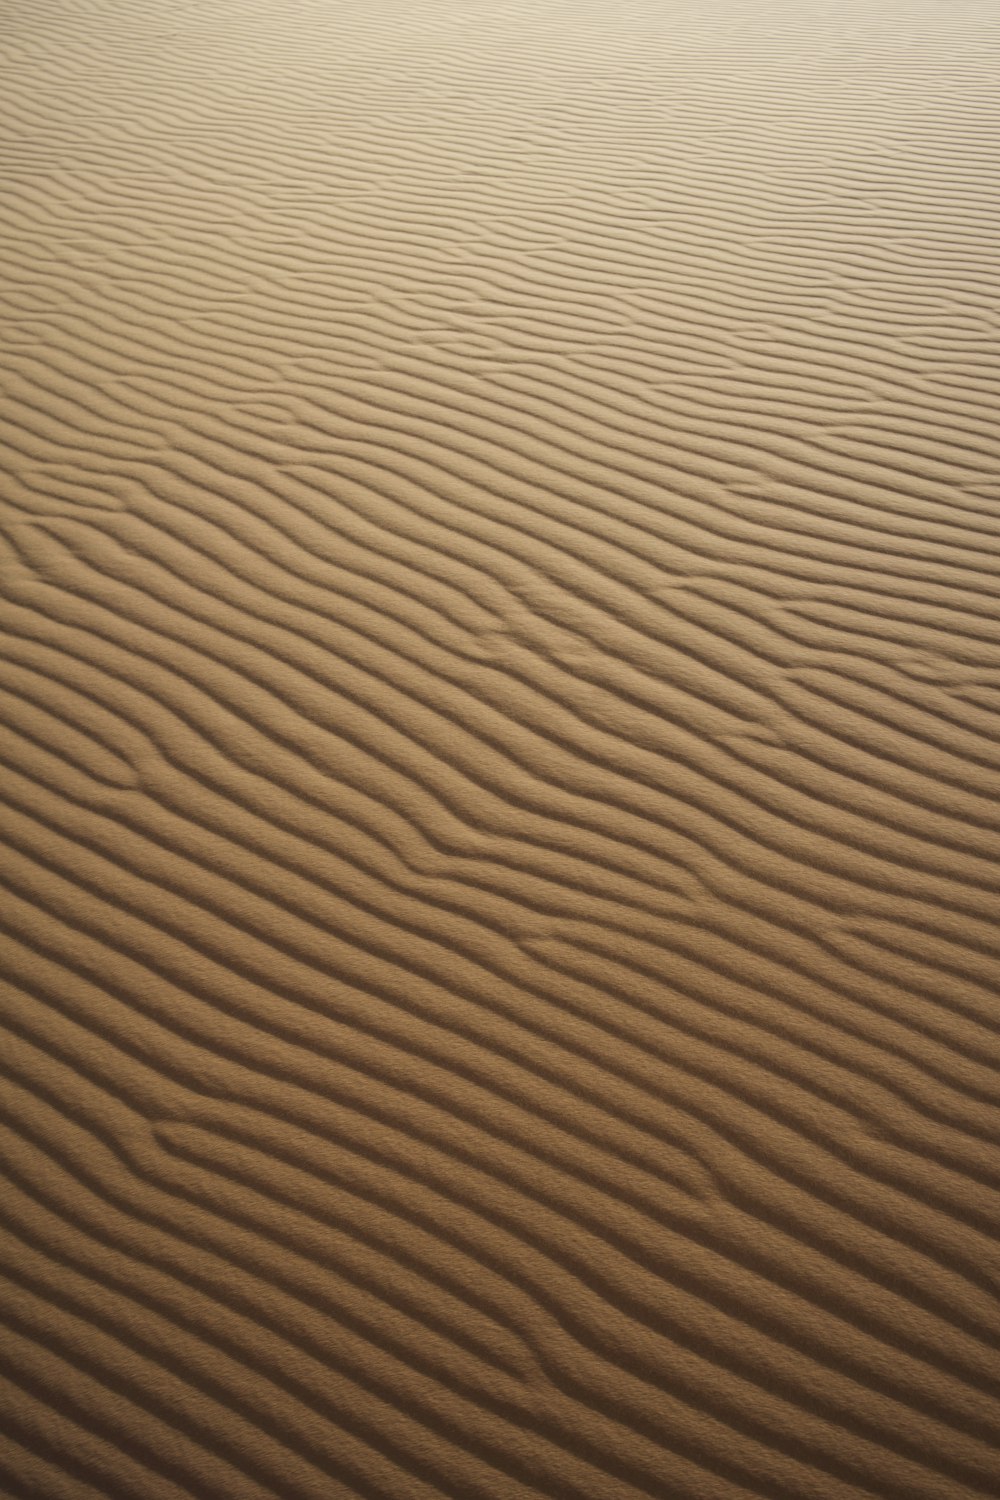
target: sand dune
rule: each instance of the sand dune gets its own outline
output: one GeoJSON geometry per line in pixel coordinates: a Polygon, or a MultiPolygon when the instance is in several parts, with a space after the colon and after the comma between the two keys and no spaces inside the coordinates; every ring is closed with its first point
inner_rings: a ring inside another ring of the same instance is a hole
{"type": "Polygon", "coordinates": [[[9,1497],[243,1500],[626,1500],[943,1500],[996,1494],[1000,1476],[1000,902],[1000,381],[997,354],[1000,10],[983,0],[178,0],[8,0],[2,30],[0,789],[3,972],[0,1491],[9,1497]]]}

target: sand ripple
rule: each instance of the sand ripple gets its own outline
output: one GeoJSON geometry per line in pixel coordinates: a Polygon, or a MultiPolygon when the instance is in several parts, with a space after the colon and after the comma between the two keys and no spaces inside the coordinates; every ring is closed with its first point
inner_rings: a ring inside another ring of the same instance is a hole
{"type": "Polygon", "coordinates": [[[267,1500],[585,1500],[943,1500],[995,1494],[1000,1462],[1000,966],[1000,444],[997,354],[1000,12],[984,0],[697,0],[8,0],[0,44],[0,314],[5,368],[0,424],[0,795],[3,962],[0,1487],[12,1497],[267,1500]]]}

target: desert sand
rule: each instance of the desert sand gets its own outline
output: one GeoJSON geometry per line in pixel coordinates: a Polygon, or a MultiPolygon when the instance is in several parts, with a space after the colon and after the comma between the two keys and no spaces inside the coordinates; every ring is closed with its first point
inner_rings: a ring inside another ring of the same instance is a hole
{"type": "Polygon", "coordinates": [[[2,952],[0,1494],[20,1500],[638,1500],[971,1500],[1000,1490],[1000,359],[1000,7],[987,0],[9,0],[1,8],[0,782],[2,952]]]}

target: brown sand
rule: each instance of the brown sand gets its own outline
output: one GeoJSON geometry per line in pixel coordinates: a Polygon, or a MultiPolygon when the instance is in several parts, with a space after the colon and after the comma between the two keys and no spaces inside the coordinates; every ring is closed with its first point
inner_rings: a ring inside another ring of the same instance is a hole
{"type": "Polygon", "coordinates": [[[3,7],[3,600],[4,1075],[0,1486],[5,1497],[243,1500],[516,1500],[954,1499],[1000,1488],[1000,1008],[997,997],[1000,747],[1000,363],[1000,6],[983,0],[7,0],[3,7]]]}

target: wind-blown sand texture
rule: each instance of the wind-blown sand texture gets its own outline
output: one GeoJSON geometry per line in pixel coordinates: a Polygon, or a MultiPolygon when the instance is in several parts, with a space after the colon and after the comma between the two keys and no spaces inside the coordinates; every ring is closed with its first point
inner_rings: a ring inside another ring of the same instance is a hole
{"type": "Polygon", "coordinates": [[[1000,250],[1000,7],[978,0],[9,0],[3,6],[2,838],[3,962],[0,1491],[50,1500],[528,1500],[942,1500],[995,1494],[1000,1483],[1000,1010],[997,993],[1000,784],[1000,250]]]}

